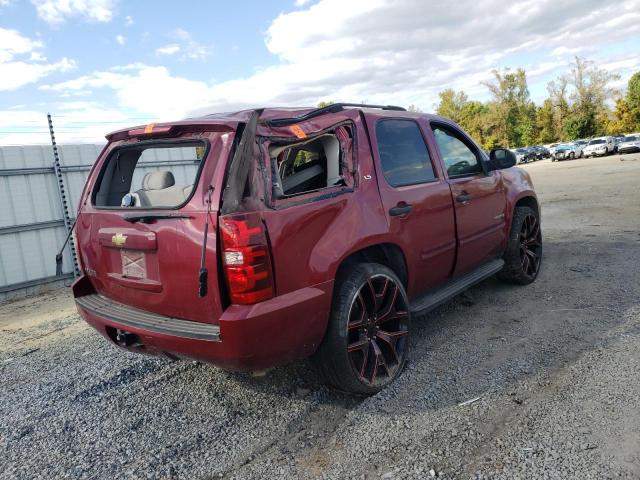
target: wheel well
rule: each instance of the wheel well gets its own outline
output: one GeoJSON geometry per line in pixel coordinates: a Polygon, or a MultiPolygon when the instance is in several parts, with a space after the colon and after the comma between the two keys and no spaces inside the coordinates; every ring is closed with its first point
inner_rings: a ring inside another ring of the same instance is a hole
{"type": "Polygon", "coordinates": [[[338,278],[349,266],[355,263],[378,263],[386,266],[394,272],[402,282],[405,288],[407,288],[408,282],[408,274],[405,257],[401,249],[397,245],[389,243],[384,243],[370,246],[351,254],[343,260],[338,269],[336,277],[338,278]]]}
{"type": "Polygon", "coordinates": [[[538,204],[535,198],[531,196],[526,196],[528,197],[524,197],[517,201],[515,207],[523,206],[527,206],[535,211],[538,216],[539,214],[539,209],[538,204]]]}

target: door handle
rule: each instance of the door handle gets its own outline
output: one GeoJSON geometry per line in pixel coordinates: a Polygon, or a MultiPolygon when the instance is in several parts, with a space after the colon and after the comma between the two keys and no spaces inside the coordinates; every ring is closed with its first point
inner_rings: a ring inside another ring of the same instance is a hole
{"type": "Polygon", "coordinates": [[[401,203],[396,206],[391,208],[390,208],[389,212],[390,216],[398,216],[407,214],[411,211],[412,207],[412,205],[404,203],[401,203]]]}
{"type": "Polygon", "coordinates": [[[460,203],[462,203],[467,202],[471,200],[471,196],[469,193],[465,192],[460,194],[456,197],[456,201],[460,203]]]}

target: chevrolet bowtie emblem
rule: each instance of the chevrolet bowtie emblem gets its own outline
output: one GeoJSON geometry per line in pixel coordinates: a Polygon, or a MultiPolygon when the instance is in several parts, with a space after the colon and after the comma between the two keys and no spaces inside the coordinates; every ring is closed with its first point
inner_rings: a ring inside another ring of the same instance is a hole
{"type": "Polygon", "coordinates": [[[121,233],[116,233],[112,238],[112,244],[115,246],[120,247],[124,246],[126,241],[127,237],[121,233]]]}

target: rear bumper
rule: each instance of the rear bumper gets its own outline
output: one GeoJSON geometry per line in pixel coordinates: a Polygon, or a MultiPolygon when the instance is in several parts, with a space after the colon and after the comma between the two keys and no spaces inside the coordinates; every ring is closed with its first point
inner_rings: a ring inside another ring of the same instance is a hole
{"type": "Polygon", "coordinates": [[[285,364],[308,356],[316,350],[324,335],[329,318],[333,281],[302,289],[253,305],[232,305],[225,310],[217,325],[183,320],[158,315],[132,308],[104,297],[93,291],[87,278],[82,277],[74,283],[73,289],[77,307],[82,317],[101,334],[111,341],[115,341],[115,330],[122,330],[137,335],[140,345],[122,348],[146,354],[185,357],[212,363],[228,370],[247,371],[260,370],[285,364]]]}

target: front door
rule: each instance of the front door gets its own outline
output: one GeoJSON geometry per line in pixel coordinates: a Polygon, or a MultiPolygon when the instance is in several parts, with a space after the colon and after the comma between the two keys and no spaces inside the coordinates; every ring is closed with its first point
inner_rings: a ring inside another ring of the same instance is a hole
{"type": "Polygon", "coordinates": [[[506,198],[502,175],[499,171],[486,171],[483,165],[483,156],[479,149],[467,136],[452,125],[433,123],[431,125],[442,162],[445,167],[455,206],[458,250],[454,276],[462,274],[499,255],[505,244],[505,220],[506,198]]]}
{"type": "Polygon", "coordinates": [[[445,281],[451,274],[455,259],[455,234],[454,213],[449,185],[441,170],[435,166],[424,139],[423,131],[418,123],[412,119],[380,118],[369,118],[369,131],[375,134],[374,146],[379,189],[388,220],[393,241],[401,247],[406,257],[409,276],[408,294],[413,297],[445,281]]]}

